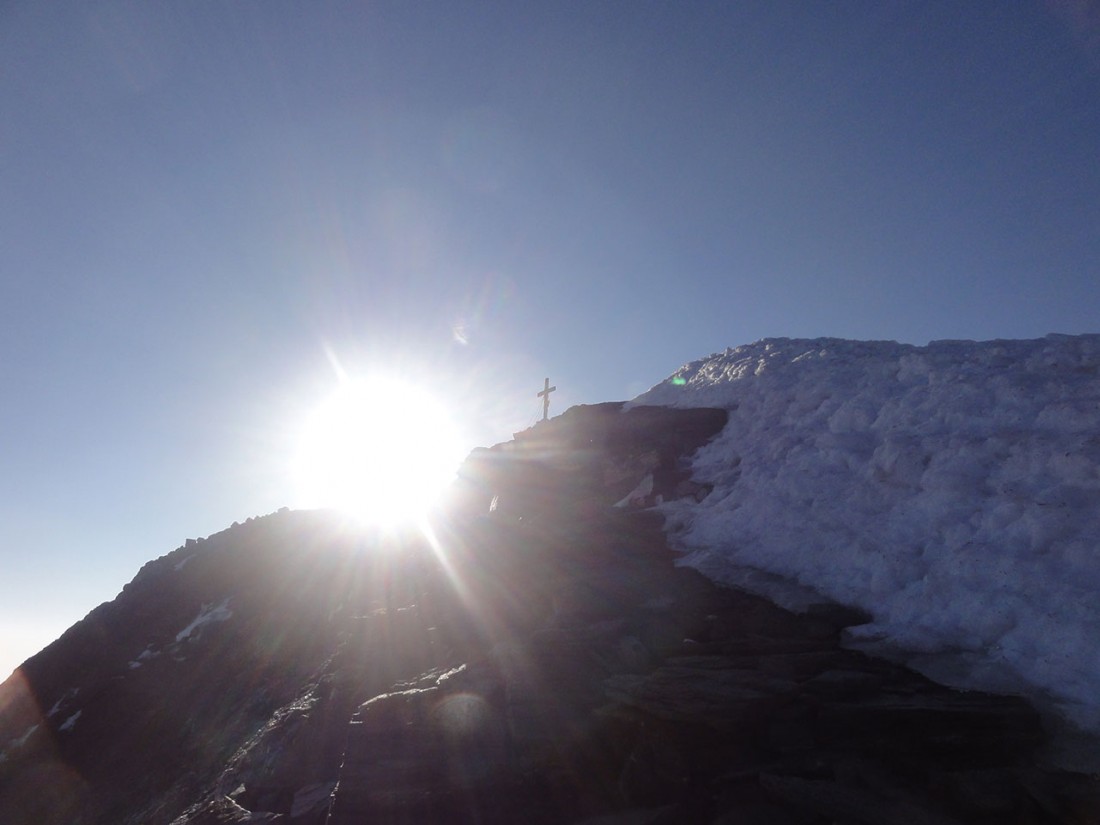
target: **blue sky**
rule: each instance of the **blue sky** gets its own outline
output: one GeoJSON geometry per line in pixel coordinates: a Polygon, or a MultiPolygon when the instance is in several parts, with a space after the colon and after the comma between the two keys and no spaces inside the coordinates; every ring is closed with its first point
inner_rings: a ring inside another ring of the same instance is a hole
{"type": "Polygon", "coordinates": [[[556,383],[555,408],[635,396],[687,361],[759,338],[833,336],[864,339],[1021,338],[1096,331],[1100,281],[1100,5],[1080,2],[598,3],[321,2],[15,2],[0,5],[0,665],[5,672],[122,586],[144,561],[252,515],[295,504],[284,470],[295,424],[333,387],[333,359],[351,373],[384,367],[423,382],[447,399],[470,446],[504,440],[537,417],[543,377],[556,383]]]}

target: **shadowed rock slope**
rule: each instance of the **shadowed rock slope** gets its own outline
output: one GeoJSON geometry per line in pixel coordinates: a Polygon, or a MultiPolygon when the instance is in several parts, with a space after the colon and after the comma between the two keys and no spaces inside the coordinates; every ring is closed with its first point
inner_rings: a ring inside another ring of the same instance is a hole
{"type": "Polygon", "coordinates": [[[1022,699],[952,691],[895,665],[841,649],[840,631],[864,617],[839,605],[823,603],[797,616],[754,596],[715,586],[694,571],[676,567],[651,503],[660,498],[707,495],[686,473],[686,457],[724,426],[724,411],[580,407],[469,459],[446,511],[427,533],[398,537],[353,533],[329,513],[279,512],[189,544],[147,565],[115,601],[99,607],[0,687],[0,823],[128,823],[340,825],[355,823],[719,823],[799,825],[834,823],[1088,823],[1100,821],[1100,794],[1092,777],[1041,768],[1034,757],[1046,738],[1038,715],[1022,699]]]}

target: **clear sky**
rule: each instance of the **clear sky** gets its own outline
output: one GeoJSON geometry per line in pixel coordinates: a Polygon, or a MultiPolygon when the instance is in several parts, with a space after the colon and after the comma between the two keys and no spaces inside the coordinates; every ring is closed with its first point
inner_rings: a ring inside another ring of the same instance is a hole
{"type": "Polygon", "coordinates": [[[553,408],[635,396],[690,359],[761,338],[831,336],[913,342],[1095,332],[1100,301],[1100,8],[1095,0],[996,3],[920,2],[373,2],[9,0],[0,7],[0,664],[3,674],[122,587],[145,561],[250,516],[298,504],[286,467],[297,426],[334,386],[337,365],[350,375],[383,368],[427,385],[447,402],[468,446],[494,443],[536,420],[544,376],[558,386],[553,408]]]}

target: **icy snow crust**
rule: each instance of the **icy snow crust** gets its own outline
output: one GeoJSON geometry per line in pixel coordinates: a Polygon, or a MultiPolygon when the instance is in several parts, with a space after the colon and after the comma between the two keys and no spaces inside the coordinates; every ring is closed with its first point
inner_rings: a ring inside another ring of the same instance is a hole
{"type": "Polygon", "coordinates": [[[853,631],[855,640],[876,640],[918,654],[956,654],[974,663],[962,681],[973,687],[997,687],[998,672],[1045,692],[1072,721],[1100,732],[1100,384],[1100,336],[1052,336],[1036,341],[942,341],[919,347],[889,342],[769,339],[686,365],[632,403],[684,407],[711,406],[732,410],[727,428],[694,457],[695,478],[715,483],[714,492],[701,503],[678,502],[665,505],[676,544],[686,552],[685,563],[722,582],[744,583],[746,566],[796,580],[836,600],[868,609],[874,621],[853,631]]]}

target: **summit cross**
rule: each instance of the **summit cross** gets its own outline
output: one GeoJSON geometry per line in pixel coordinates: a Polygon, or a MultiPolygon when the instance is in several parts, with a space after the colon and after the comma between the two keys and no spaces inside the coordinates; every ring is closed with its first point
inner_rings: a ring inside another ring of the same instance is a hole
{"type": "Polygon", "coordinates": [[[556,386],[550,387],[549,378],[547,377],[544,382],[544,389],[540,392],[537,393],[537,397],[543,398],[543,421],[548,420],[548,413],[550,401],[550,393],[557,390],[556,386]]]}

